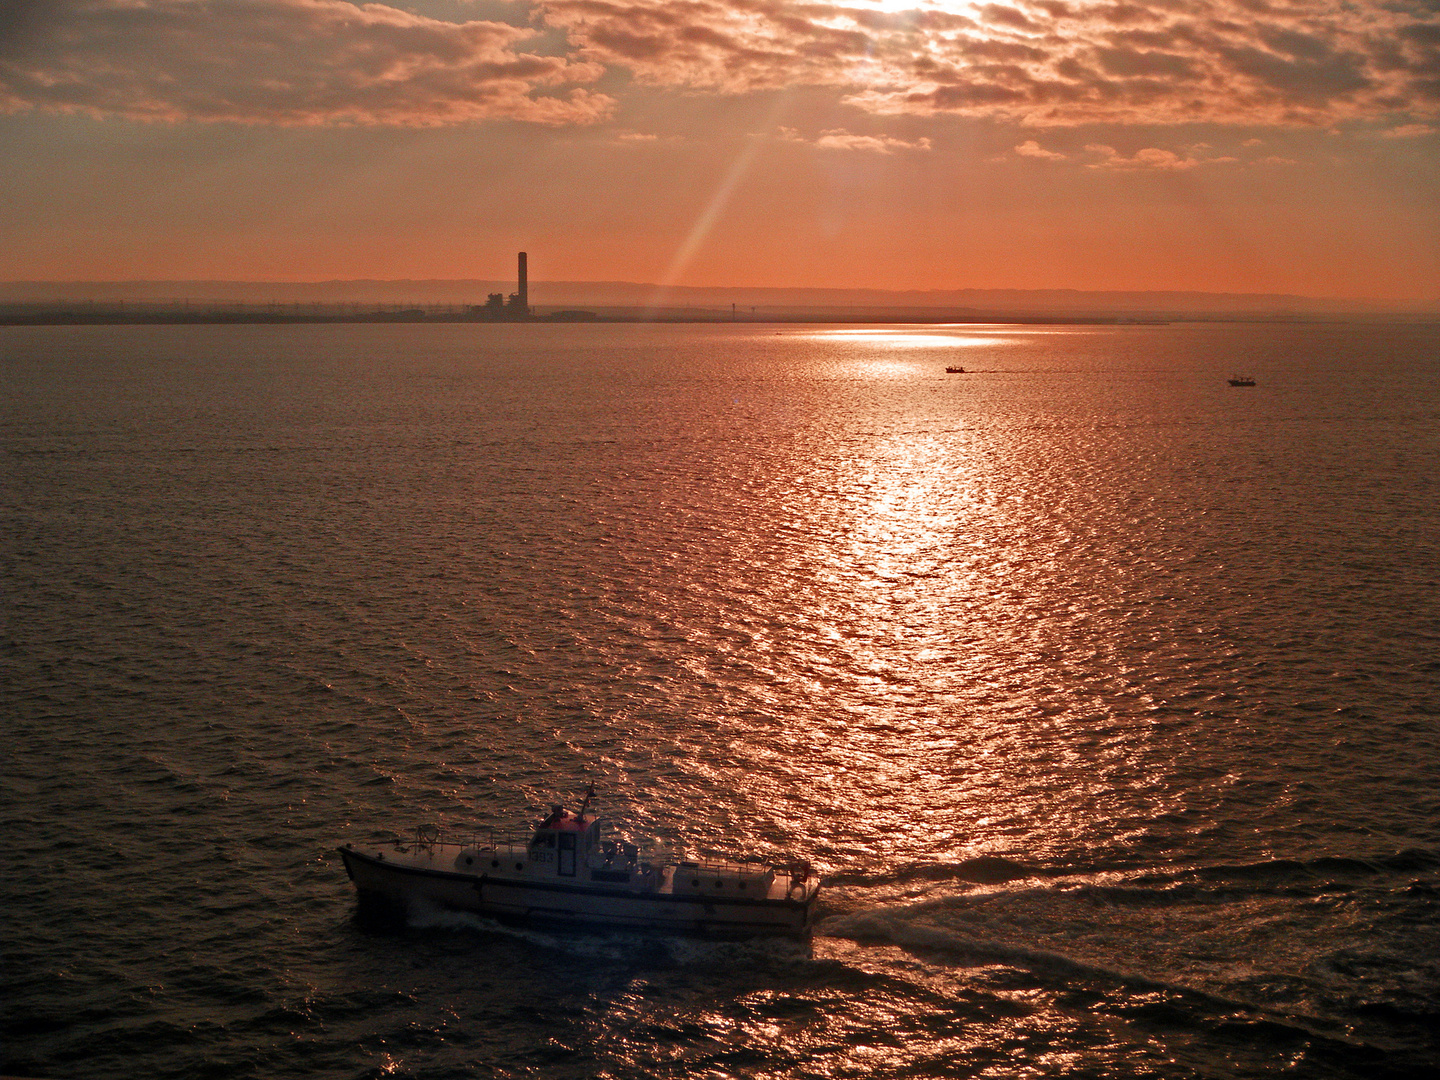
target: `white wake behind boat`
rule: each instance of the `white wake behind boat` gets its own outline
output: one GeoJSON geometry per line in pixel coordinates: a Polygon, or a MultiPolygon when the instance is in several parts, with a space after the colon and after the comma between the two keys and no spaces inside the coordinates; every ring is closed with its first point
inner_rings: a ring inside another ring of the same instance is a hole
{"type": "Polygon", "coordinates": [[[643,862],[636,846],[602,839],[600,819],[586,813],[589,797],[576,813],[557,805],[527,840],[489,836],[452,837],[430,827],[417,828],[414,838],[385,847],[366,848],[348,843],[338,849],[358,893],[362,911],[401,913],[417,901],[512,922],[741,937],[765,934],[803,935],[809,932],[820,880],[805,861],[779,865],[721,861],[643,862]]]}

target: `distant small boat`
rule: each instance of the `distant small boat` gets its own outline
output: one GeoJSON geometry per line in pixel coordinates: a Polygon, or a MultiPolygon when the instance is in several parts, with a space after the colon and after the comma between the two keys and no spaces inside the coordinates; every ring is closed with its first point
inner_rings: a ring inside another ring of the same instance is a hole
{"type": "Polygon", "coordinates": [[[959,373],[965,373],[965,369],[963,367],[953,366],[946,366],[946,373],[954,374],[959,373]]]}
{"type": "Polygon", "coordinates": [[[1253,376],[1236,374],[1231,377],[1228,381],[1230,386],[1235,387],[1252,387],[1256,385],[1256,381],[1253,376]]]}

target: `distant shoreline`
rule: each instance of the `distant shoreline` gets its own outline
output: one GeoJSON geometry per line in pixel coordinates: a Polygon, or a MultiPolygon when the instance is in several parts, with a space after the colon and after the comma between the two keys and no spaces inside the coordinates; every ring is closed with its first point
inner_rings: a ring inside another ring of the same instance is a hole
{"type": "MultiPolygon", "coordinates": [[[[800,287],[661,286],[643,282],[530,280],[526,302],[539,321],[682,322],[887,322],[910,323],[1134,321],[1138,322],[1373,319],[1433,321],[1440,317],[1440,297],[1391,299],[1167,290],[985,289],[887,289],[800,287]]],[[[492,305],[501,294],[513,294],[517,283],[477,279],[339,279],[320,281],[163,280],[60,281],[0,281],[0,323],[199,322],[352,322],[511,321],[508,301],[497,311],[492,305]]]]}
{"type": "Polygon", "coordinates": [[[1421,325],[1440,323],[1440,315],[1421,313],[1178,312],[1159,315],[1036,314],[1008,312],[915,314],[868,312],[849,315],[833,313],[782,313],[732,316],[728,313],[617,313],[567,312],[521,319],[487,319],[464,315],[371,312],[359,314],[197,311],[193,312],[63,312],[0,313],[0,327],[87,326],[176,326],[217,325],[252,326],[303,325],[473,325],[477,326],[587,324],[824,325],[992,325],[1163,326],[1179,323],[1241,323],[1310,324],[1391,323],[1421,325]]]}
{"type": "MultiPolygon", "coordinates": [[[[423,324],[518,325],[592,323],[625,324],[747,324],[751,325],[891,323],[905,325],[981,324],[1068,325],[1169,325],[1175,318],[1120,315],[1044,315],[1000,312],[979,314],[919,315],[871,313],[848,315],[806,313],[732,316],[728,313],[616,313],[566,312],[536,315],[528,318],[492,319],[459,314],[401,313],[374,312],[358,314],[200,311],[196,312],[64,312],[0,313],[0,326],[231,325],[380,324],[423,324]]],[[[1224,317],[1224,321],[1254,321],[1254,315],[1224,317]]],[[[1316,318],[1287,316],[1308,322],[1316,318]]]]}

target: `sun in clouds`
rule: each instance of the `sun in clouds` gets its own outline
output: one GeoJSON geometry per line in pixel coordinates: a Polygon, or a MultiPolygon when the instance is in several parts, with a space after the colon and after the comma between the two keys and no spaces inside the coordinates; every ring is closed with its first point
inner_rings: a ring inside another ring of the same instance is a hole
{"type": "Polygon", "coordinates": [[[918,13],[931,10],[944,12],[963,13],[972,10],[976,5],[966,0],[858,0],[857,6],[871,6],[880,10],[890,12],[901,12],[910,11],[918,13]]]}
{"type": "Polygon", "coordinates": [[[803,85],[841,88],[845,105],[876,114],[984,116],[1029,124],[1140,123],[1320,124],[1361,117],[1432,117],[1440,112],[1432,74],[1440,62],[1440,16],[1426,5],[1310,0],[1259,7],[1242,0],[1198,0],[1191,4],[1064,3],[1057,0],[936,4],[922,0],[851,0],[821,5],[792,5],[773,0],[744,5],[702,0],[680,7],[657,0],[544,0],[543,19],[567,32],[582,58],[630,71],[640,82],[735,94],[803,85]]]}

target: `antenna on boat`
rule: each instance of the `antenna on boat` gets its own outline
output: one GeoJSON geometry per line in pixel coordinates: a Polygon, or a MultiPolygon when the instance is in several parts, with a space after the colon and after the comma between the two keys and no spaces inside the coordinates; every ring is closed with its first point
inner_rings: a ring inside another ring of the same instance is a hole
{"type": "Polygon", "coordinates": [[[586,795],[576,816],[583,820],[586,809],[593,798],[595,793],[593,783],[587,786],[586,795]]]}

